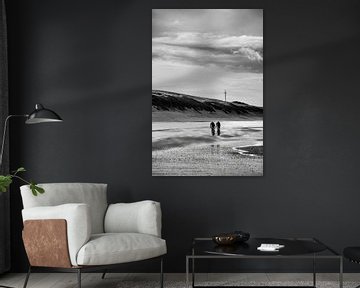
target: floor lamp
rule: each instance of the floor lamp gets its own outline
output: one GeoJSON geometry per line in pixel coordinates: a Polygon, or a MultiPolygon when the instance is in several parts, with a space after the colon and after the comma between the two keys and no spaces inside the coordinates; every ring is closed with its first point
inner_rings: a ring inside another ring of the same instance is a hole
{"type": "Polygon", "coordinates": [[[63,120],[58,114],[51,110],[46,108],[42,105],[40,104],[36,104],[35,106],[35,110],[29,114],[11,115],[7,116],[7,118],[5,119],[2,143],[0,154],[0,167],[2,166],[2,162],[3,158],[4,148],[6,140],[6,136],[8,123],[11,118],[18,118],[20,117],[27,118],[25,122],[27,124],[35,124],[53,122],[62,122],[63,120]]]}
{"type": "MultiPolygon", "coordinates": [[[[11,115],[7,116],[5,120],[3,133],[2,142],[0,153],[0,169],[2,166],[3,157],[4,151],[4,147],[6,142],[7,128],[9,120],[13,118],[26,118],[25,123],[28,124],[50,123],[62,122],[63,120],[58,114],[51,110],[46,108],[42,105],[40,104],[36,104],[35,106],[35,110],[29,114],[11,115]]],[[[13,288],[8,286],[4,286],[0,284],[0,287],[9,288],[13,288]]]]}

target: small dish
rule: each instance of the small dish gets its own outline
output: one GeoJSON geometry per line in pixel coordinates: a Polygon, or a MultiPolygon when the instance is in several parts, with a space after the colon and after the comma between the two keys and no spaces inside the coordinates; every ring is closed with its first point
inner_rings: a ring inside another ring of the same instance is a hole
{"type": "Polygon", "coordinates": [[[225,234],[221,234],[213,236],[212,239],[216,244],[221,245],[230,245],[234,244],[237,240],[237,235],[235,234],[223,233],[225,234]]]}

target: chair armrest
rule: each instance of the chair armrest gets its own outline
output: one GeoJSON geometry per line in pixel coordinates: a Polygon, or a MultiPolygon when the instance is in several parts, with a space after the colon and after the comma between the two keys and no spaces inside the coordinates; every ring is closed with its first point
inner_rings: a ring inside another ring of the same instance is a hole
{"type": "MultiPolygon", "coordinates": [[[[60,219],[66,220],[67,228],[67,233],[68,247],[71,263],[73,266],[77,266],[76,258],[78,252],[83,245],[88,242],[91,234],[91,225],[89,209],[88,205],[84,204],[77,204],[67,204],[55,206],[47,206],[28,208],[22,210],[23,221],[30,220],[60,219]]],[[[38,241],[42,237],[39,235],[34,241],[38,241]]]]}
{"type": "Polygon", "coordinates": [[[147,200],[138,202],[113,204],[109,205],[105,218],[104,228],[106,233],[140,233],[153,235],[161,238],[161,210],[160,203],[153,201],[147,200]]]}

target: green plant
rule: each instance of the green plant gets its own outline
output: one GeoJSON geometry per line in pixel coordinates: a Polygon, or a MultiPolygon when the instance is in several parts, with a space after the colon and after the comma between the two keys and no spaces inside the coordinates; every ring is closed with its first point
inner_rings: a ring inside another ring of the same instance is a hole
{"type": "Polygon", "coordinates": [[[42,188],[36,185],[36,183],[32,181],[28,181],[18,175],[18,173],[26,172],[25,168],[21,167],[7,175],[0,175],[0,192],[6,192],[13,181],[14,178],[19,180],[29,185],[33,195],[36,196],[39,194],[42,194],[46,191],[42,188]]]}

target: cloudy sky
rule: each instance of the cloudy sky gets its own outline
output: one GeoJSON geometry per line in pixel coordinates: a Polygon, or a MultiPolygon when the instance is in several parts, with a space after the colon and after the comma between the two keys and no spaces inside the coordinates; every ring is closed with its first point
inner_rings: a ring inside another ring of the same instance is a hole
{"type": "Polygon", "coordinates": [[[165,90],[205,97],[223,99],[226,88],[228,101],[240,101],[263,107],[263,10],[227,9],[153,9],[152,14],[152,89],[165,90]]]}

